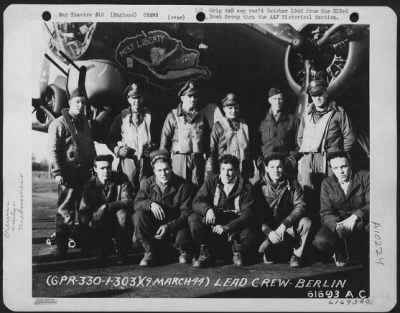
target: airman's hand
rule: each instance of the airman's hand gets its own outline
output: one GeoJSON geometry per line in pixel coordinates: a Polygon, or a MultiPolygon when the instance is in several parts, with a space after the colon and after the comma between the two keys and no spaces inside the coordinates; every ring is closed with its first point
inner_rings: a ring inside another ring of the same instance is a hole
{"type": "Polygon", "coordinates": [[[105,212],[106,205],[105,204],[101,206],[97,211],[93,213],[91,222],[92,226],[93,227],[94,227],[98,226],[101,222],[105,212]]]}
{"type": "Polygon", "coordinates": [[[62,185],[64,184],[64,180],[63,176],[59,175],[56,175],[55,178],[55,180],[58,185],[62,185]]]}
{"type": "Polygon", "coordinates": [[[277,244],[281,242],[280,236],[275,232],[277,231],[271,231],[268,236],[268,238],[271,242],[273,244],[277,244]]]}
{"type": "Polygon", "coordinates": [[[214,224],[216,219],[215,214],[213,210],[213,208],[212,210],[211,208],[207,210],[205,218],[205,223],[209,225],[213,225],[214,224]]]}
{"type": "Polygon", "coordinates": [[[132,158],[134,156],[135,150],[125,145],[120,148],[118,152],[118,155],[123,158],[132,158]]]}
{"type": "Polygon", "coordinates": [[[161,225],[158,229],[154,237],[157,239],[161,239],[167,234],[167,230],[168,230],[166,223],[165,225],[161,225]]]}
{"type": "Polygon", "coordinates": [[[337,223],[336,227],[336,231],[341,238],[345,236],[346,234],[351,233],[354,229],[355,226],[358,219],[358,218],[355,214],[352,215],[339,223],[337,223]]]}
{"type": "Polygon", "coordinates": [[[278,236],[279,236],[280,242],[282,242],[284,237],[284,235],[286,231],[286,226],[284,224],[280,224],[280,225],[275,231],[278,236]]]}
{"type": "Polygon", "coordinates": [[[165,213],[161,206],[158,204],[154,202],[152,202],[150,208],[152,212],[156,219],[160,220],[164,220],[165,218],[165,213]]]}
{"type": "Polygon", "coordinates": [[[212,230],[213,232],[219,234],[217,235],[221,235],[227,232],[228,232],[228,227],[226,226],[221,225],[218,225],[214,226],[212,230]]]}

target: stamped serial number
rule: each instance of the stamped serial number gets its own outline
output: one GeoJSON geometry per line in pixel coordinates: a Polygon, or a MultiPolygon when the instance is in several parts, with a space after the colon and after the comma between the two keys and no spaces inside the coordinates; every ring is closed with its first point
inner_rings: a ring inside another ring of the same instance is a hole
{"type": "Polygon", "coordinates": [[[364,298],[362,299],[330,299],[328,303],[332,305],[354,305],[365,304],[369,304],[369,300],[368,298],[364,298]]]}
{"type": "Polygon", "coordinates": [[[99,276],[86,276],[64,275],[49,275],[46,279],[46,286],[96,286],[127,287],[147,287],[156,285],[165,286],[187,286],[206,287],[209,285],[210,281],[209,277],[184,277],[155,278],[148,276],[109,276],[105,277],[99,276]]]}
{"type": "Polygon", "coordinates": [[[307,297],[310,298],[340,298],[340,291],[338,290],[309,290],[307,293],[307,297]]]}
{"type": "Polygon", "coordinates": [[[307,293],[307,297],[310,298],[319,298],[338,299],[351,300],[366,300],[367,298],[367,293],[365,290],[361,290],[358,292],[347,290],[336,290],[329,289],[325,290],[308,290],[307,293]]]}

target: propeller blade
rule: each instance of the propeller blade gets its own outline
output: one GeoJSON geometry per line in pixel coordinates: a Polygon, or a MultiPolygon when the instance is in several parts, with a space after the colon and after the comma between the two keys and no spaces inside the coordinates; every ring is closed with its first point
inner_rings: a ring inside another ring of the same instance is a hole
{"type": "Polygon", "coordinates": [[[298,106],[296,112],[296,114],[300,119],[303,114],[308,108],[309,102],[309,96],[307,92],[308,86],[310,82],[310,69],[311,67],[310,60],[306,59],[304,65],[305,78],[303,87],[302,88],[298,98],[298,106]]]}
{"type": "Polygon", "coordinates": [[[260,31],[274,36],[284,42],[290,45],[295,47],[300,46],[305,39],[302,35],[289,24],[253,24],[252,26],[260,31]]]}
{"type": "Polygon", "coordinates": [[[353,37],[360,32],[368,27],[368,25],[344,25],[339,24],[331,26],[327,31],[326,31],[322,37],[315,42],[316,47],[321,47],[326,44],[334,44],[341,41],[352,38],[353,37]]]}

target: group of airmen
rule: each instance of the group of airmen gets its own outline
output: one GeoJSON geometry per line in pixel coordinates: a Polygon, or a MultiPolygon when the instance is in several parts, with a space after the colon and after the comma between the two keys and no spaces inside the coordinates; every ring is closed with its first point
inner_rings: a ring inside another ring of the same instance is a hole
{"type": "Polygon", "coordinates": [[[217,257],[229,258],[237,266],[257,260],[272,264],[279,259],[279,248],[282,244],[290,246],[289,266],[295,267],[303,266],[307,244],[333,259],[339,267],[361,261],[351,257],[354,247],[362,247],[362,257],[368,257],[369,209],[369,172],[364,170],[353,171],[349,152],[356,139],[352,125],[345,111],[328,95],[326,82],[317,80],[311,82],[307,91],[312,101],[300,120],[286,110],[284,94],[277,88],[270,88],[268,94],[269,111],[255,133],[250,134],[249,126],[240,116],[240,101],[234,93],[228,93],[220,102],[224,115],[210,126],[207,119],[199,109],[198,96],[200,91],[195,81],[188,81],[178,93],[180,103],[166,116],[159,145],[152,140],[154,133],[151,114],[146,106],[142,85],[130,83],[123,94],[130,105],[116,117],[106,138],[106,143],[113,154],[96,155],[92,133],[84,111],[87,99],[84,90],[76,89],[68,93],[69,105],[49,127],[49,160],[52,174],[58,185],[58,197],[56,219],[56,257],[67,257],[68,240],[75,223],[76,211],[78,216],[82,252],[95,255],[101,260],[116,251],[118,263],[125,263],[132,244],[141,245],[145,251],[139,266],[152,266],[166,262],[168,247],[174,247],[176,261],[201,268],[215,265],[217,257]],[[118,171],[111,171],[114,157],[119,159],[118,171]],[[259,181],[250,183],[256,169],[259,173],[259,181]],[[251,142],[259,147],[256,153],[250,147],[251,142]]]}

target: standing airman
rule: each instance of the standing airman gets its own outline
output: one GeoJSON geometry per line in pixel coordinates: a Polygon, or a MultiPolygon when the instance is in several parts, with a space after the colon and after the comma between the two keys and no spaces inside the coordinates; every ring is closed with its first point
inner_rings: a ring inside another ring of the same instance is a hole
{"type": "Polygon", "coordinates": [[[84,113],[87,99],[85,91],[77,87],[69,93],[69,109],[62,109],[62,115],[52,122],[49,127],[48,157],[49,157],[50,170],[58,185],[58,195],[56,219],[56,241],[57,249],[55,253],[55,257],[65,257],[68,249],[68,239],[75,222],[75,215],[79,207],[82,195],[83,187],[90,177],[90,173],[96,153],[91,129],[84,113]]]}
{"type": "Polygon", "coordinates": [[[199,90],[197,84],[193,81],[188,81],[178,93],[181,101],[176,109],[174,109],[168,114],[163,127],[161,135],[160,149],[165,149],[171,152],[172,160],[172,169],[175,174],[183,178],[198,187],[203,184],[205,172],[205,162],[209,149],[209,126],[207,120],[203,114],[198,111],[198,96],[199,90]]]}
{"type": "Polygon", "coordinates": [[[149,158],[149,153],[152,146],[151,121],[151,115],[149,111],[144,105],[144,97],[142,89],[137,83],[131,83],[125,90],[125,96],[129,104],[129,108],[123,110],[115,119],[109,131],[106,141],[108,146],[120,160],[120,166],[122,171],[128,178],[136,193],[139,188],[140,182],[143,178],[149,177],[152,173],[149,158]]]}

